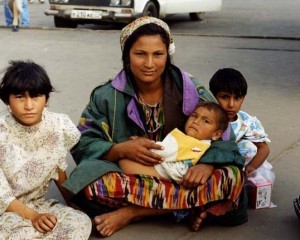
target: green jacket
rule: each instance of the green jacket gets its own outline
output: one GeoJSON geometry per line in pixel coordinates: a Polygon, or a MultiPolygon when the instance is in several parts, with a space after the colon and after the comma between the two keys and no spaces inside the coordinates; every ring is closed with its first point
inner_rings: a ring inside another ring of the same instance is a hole
{"type": "MultiPolygon", "coordinates": [[[[126,75],[123,69],[114,79],[101,86],[97,87],[92,91],[89,103],[83,111],[78,127],[82,134],[79,143],[70,151],[77,165],[63,186],[75,194],[76,194],[86,186],[108,172],[122,172],[116,163],[101,159],[102,155],[108,151],[114,144],[126,141],[132,136],[146,136],[144,115],[141,107],[137,100],[131,80],[126,75]]],[[[168,72],[168,77],[164,84],[164,108],[169,111],[165,111],[165,135],[175,128],[183,130],[185,121],[199,101],[216,101],[212,94],[208,91],[195,79],[187,73],[172,65],[168,72]]]]}
{"type": "Polygon", "coordinates": [[[242,156],[239,151],[237,144],[233,140],[223,141],[217,140],[219,141],[212,141],[212,143],[210,147],[201,158],[199,162],[200,163],[214,164],[215,166],[226,165],[231,165],[233,164],[241,168],[243,168],[244,164],[244,161],[242,156]]]}

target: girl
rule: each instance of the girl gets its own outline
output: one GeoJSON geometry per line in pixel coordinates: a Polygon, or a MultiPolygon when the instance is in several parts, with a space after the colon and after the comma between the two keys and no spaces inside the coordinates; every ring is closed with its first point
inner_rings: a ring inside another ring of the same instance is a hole
{"type": "Polygon", "coordinates": [[[41,66],[29,61],[11,61],[3,76],[0,87],[0,99],[10,108],[10,112],[0,118],[0,228],[0,239],[88,239],[91,231],[91,221],[84,213],[61,204],[56,200],[46,200],[45,195],[53,178],[64,198],[68,203],[69,193],[61,187],[62,182],[66,180],[66,171],[67,166],[66,157],[67,151],[76,144],[80,136],[79,132],[68,116],[47,111],[46,106],[50,93],[54,91],[47,73],[41,66]]]}

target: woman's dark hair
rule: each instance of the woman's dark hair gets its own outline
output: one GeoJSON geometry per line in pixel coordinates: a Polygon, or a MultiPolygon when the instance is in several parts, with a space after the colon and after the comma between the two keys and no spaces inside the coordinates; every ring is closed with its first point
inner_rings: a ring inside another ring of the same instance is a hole
{"type": "Polygon", "coordinates": [[[33,62],[28,60],[29,61],[10,61],[9,66],[5,69],[5,73],[1,81],[0,86],[0,98],[5,104],[9,104],[9,98],[10,94],[22,94],[28,92],[31,97],[34,97],[38,95],[45,95],[48,101],[50,93],[56,91],[51,84],[50,79],[47,73],[44,68],[37,64],[33,62]]]}
{"type": "MultiPolygon", "coordinates": [[[[130,67],[130,58],[129,54],[133,44],[137,41],[139,37],[146,35],[160,35],[162,41],[165,43],[167,51],[168,49],[170,44],[170,40],[169,35],[163,28],[158,25],[153,23],[149,23],[140,27],[131,34],[126,41],[122,55],[123,67],[127,74],[131,74],[130,67]]],[[[166,69],[171,65],[171,61],[169,53],[167,53],[167,60],[165,70],[163,75],[165,75],[166,69]]]]}
{"type": "Polygon", "coordinates": [[[209,101],[205,102],[200,102],[196,105],[195,110],[201,107],[208,109],[209,111],[213,111],[216,114],[218,126],[217,127],[218,131],[219,130],[225,131],[227,129],[229,120],[226,111],[218,104],[214,102],[210,102],[209,101]]]}
{"type": "Polygon", "coordinates": [[[219,69],[212,77],[209,83],[209,88],[210,90],[213,94],[215,96],[220,92],[226,92],[230,94],[233,94],[239,97],[243,97],[246,96],[247,92],[247,83],[243,75],[237,70],[230,68],[222,68],[224,69],[219,69]]]}

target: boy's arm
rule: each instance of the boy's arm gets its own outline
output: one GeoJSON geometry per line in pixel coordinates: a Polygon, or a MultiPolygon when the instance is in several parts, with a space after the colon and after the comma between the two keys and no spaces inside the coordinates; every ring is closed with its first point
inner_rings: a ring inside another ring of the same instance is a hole
{"type": "Polygon", "coordinates": [[[268,144],[265,142],[253,142],[257,147],[257,153],[245,168],[246,175],[247,174],[249,174],[254,171],[259,167],[261,166],[268,156],[270,152],[270,150],[268,144]]]}
{"type": "Polygon", "coordinates": [[[55,180],[55,183],[63,197],[67,204],[68,202],[69,204],[69,200],[70,200],[72,196],[70,192],[66,189],[63,186],[62,188],[62,183],[67,179],[67,175],[66,172],[59,169],[58,172],[58,176],[59,174],[58,180],[55,180]]]}

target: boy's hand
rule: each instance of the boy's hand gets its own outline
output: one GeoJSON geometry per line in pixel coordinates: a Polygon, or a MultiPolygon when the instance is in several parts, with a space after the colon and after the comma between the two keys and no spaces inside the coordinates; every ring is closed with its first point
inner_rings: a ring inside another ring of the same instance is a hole
{"type": "Polygon", "coordinates": [[[33,219],[31,220],[33,225],[36,230],[42,233],[44,233],[48,232],[52,230],[56,224],[57,220],[55,216],[51,214],[43,213],[42,214],[38,213],[35,217],[31,218],[33,219]]]}
{"type": "Polygon", "coordinates": [[[256,169],[256,167],[252,166],[254,165],[248,164],[245,168],[245,172],[246,176],[250,176],[249,175],[251,176],[251,172],[252,174],[256,169]]]}

